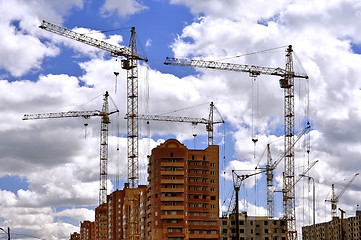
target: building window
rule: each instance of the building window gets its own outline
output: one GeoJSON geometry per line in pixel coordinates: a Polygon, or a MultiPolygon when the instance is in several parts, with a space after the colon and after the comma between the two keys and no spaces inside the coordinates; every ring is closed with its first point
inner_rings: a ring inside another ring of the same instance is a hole
{"type": "Polygon", "coordinates": [[[203,156],[203,160],[206,160],[206,156],[203,156]]]}
{"type": "Polygon", "coordinates": [[[216,200],[216,196],[211,196],[211,200],[216,200]]]}
{"type": "Polygon", "coordinates": [[[171,153],[170,156],[173,157],[173,155],[175,154],[171,153]]]}

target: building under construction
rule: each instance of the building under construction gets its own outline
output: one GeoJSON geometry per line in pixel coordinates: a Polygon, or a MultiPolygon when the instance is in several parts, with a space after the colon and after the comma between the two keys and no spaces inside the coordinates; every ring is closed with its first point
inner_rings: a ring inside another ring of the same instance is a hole
{"type": "MultiPolygon", "coordinates": [[[[238,214],[239,220],[239,240],[253,239],[272,240],[282,240],[286,239],[286,224],[285,220],[276,220],[270,219],[266,216],[248,216],[246,211],[238,214]]],[[[220,220],[220,240],[236,240],[236,214],[233,213],[228,216],[223,216],[220,220]]]]}
{"type": "Polygon", "coordinates": [[[302,227],[302,240],[315,240],[313,239],[321,240],[350,240],[361,239],[361,211],[356,211],[356,216],[343,219],[343,212],[341,218],[337,217],[333,217],[331,221],[308,226],[302,227]]]}

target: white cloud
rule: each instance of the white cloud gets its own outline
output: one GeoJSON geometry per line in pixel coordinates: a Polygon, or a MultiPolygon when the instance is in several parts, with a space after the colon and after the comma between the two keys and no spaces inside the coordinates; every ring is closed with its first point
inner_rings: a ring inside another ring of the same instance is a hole
{"type": "Polygon", "coordinates": [[[148,7],[143,4],[143,3],[136,0],[107,0],[104,4],[101,9],[101,13],[105,16],[115,13],[122,17],[126,17],[148,9],[148,7]]]}
{"type": "Polygon", "coordinates": [[[0,14],[2,17],[0,21],[0,28],[2,33],[2,37],[0,40],[0,57],[8,60],[0,62],[0,67],[6,70],[12,75],[16,77],[21,76],[31,70],[35,71],[41,68],[42,60],[47,57],[53,57],[59,54],[59,50],[54,46],[41,42],[38,37],[42,31],[38,27],[42,18],[51,19],[61,23],[62,19],[61,14],[65,13],[74,6],[81,8],[83,5],[81,0],[73,1],[66,0],[61,2],[57,1],[45,1],[41,0],[37,1],[30,1],[16,0],[12,1],[0,0],[0,14]]]}
{"type": "Polygon", "coordinates": [[[220,18],[224,18],[236,20],[240,21],[244,19],[256,20],[263,19],[267,19],[275,16],[292,1],[288,0],[278,0],[271,3],[267,3],[262,0],[251,1],[228,0],[224,1],[212,0],[199,1],[185,0],[171,0],[170,2],[174,4],[183,4],[189,7],[192,13],[197,14],[203,14],[209,16],[220,18]]]}

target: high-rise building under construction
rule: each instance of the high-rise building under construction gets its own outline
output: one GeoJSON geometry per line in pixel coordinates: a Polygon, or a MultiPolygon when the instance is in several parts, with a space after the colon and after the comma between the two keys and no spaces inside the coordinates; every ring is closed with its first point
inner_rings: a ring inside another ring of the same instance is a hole
{"type": "Polygon", "coordinates": [[[148,171],[148,180],[149,182],[147,195],[148,197],[147,203],[148,239],[170,239],[174,240],[187,239],[219,239],[219,147],[216,145],[211,145],[203,150],[190,150],[178,141],[174,139],[170,139],[153,149],[149,160],[148,171]]]}

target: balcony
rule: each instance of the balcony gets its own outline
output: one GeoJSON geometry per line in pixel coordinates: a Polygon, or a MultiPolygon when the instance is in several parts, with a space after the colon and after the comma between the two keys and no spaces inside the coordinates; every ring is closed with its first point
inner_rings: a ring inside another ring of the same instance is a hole
{"type": "Polygon", "coordinates": [[[190,234],[190,238],[195,239],[219,239],[219,235],[217,234],[190,234]]]}
{"type": "Polygon", "coordinates": [[[184,210],[184,206],[180,205],[181,206],[161,206],[161,210],[167,211],[170,210],[170,211],[173,210],[182,210],[182,211],[184,210]]]}
{"type": "Polygon", "coordinates": [[[161,192],[164,193],[171,193],[184,192],[184,188],[182,187],[178,187],[180,188],[161,188],[161,192]]]}
{"type": "Polygon", "coordinates": [[[180,202],[184,201],[184,197],[163,197],[162,196],[161,201],[175,201],[180,202]]]}
{"type": "Polygon", "coordinates": [[[161,179],[161,184],[184,184],[184,179],[161,179]]]}
{"type": "Polygon", "coordinates": [[[184,171],[161,171],[161,175],[168,175],[173,176],[178,175],[182,176],[184,175],[184,171]]]}
{"type": "Polygon", "coordinates": [[[163,220],[164,219],[184,219],[184,215],[183,215],[177,214],[179,215],[161,215],[161,219],[163,220]]]}
{"type": "Polygon", "coordinates": [[[184,167],[184,162],[161,162],[161,167],[184,167]]]}

